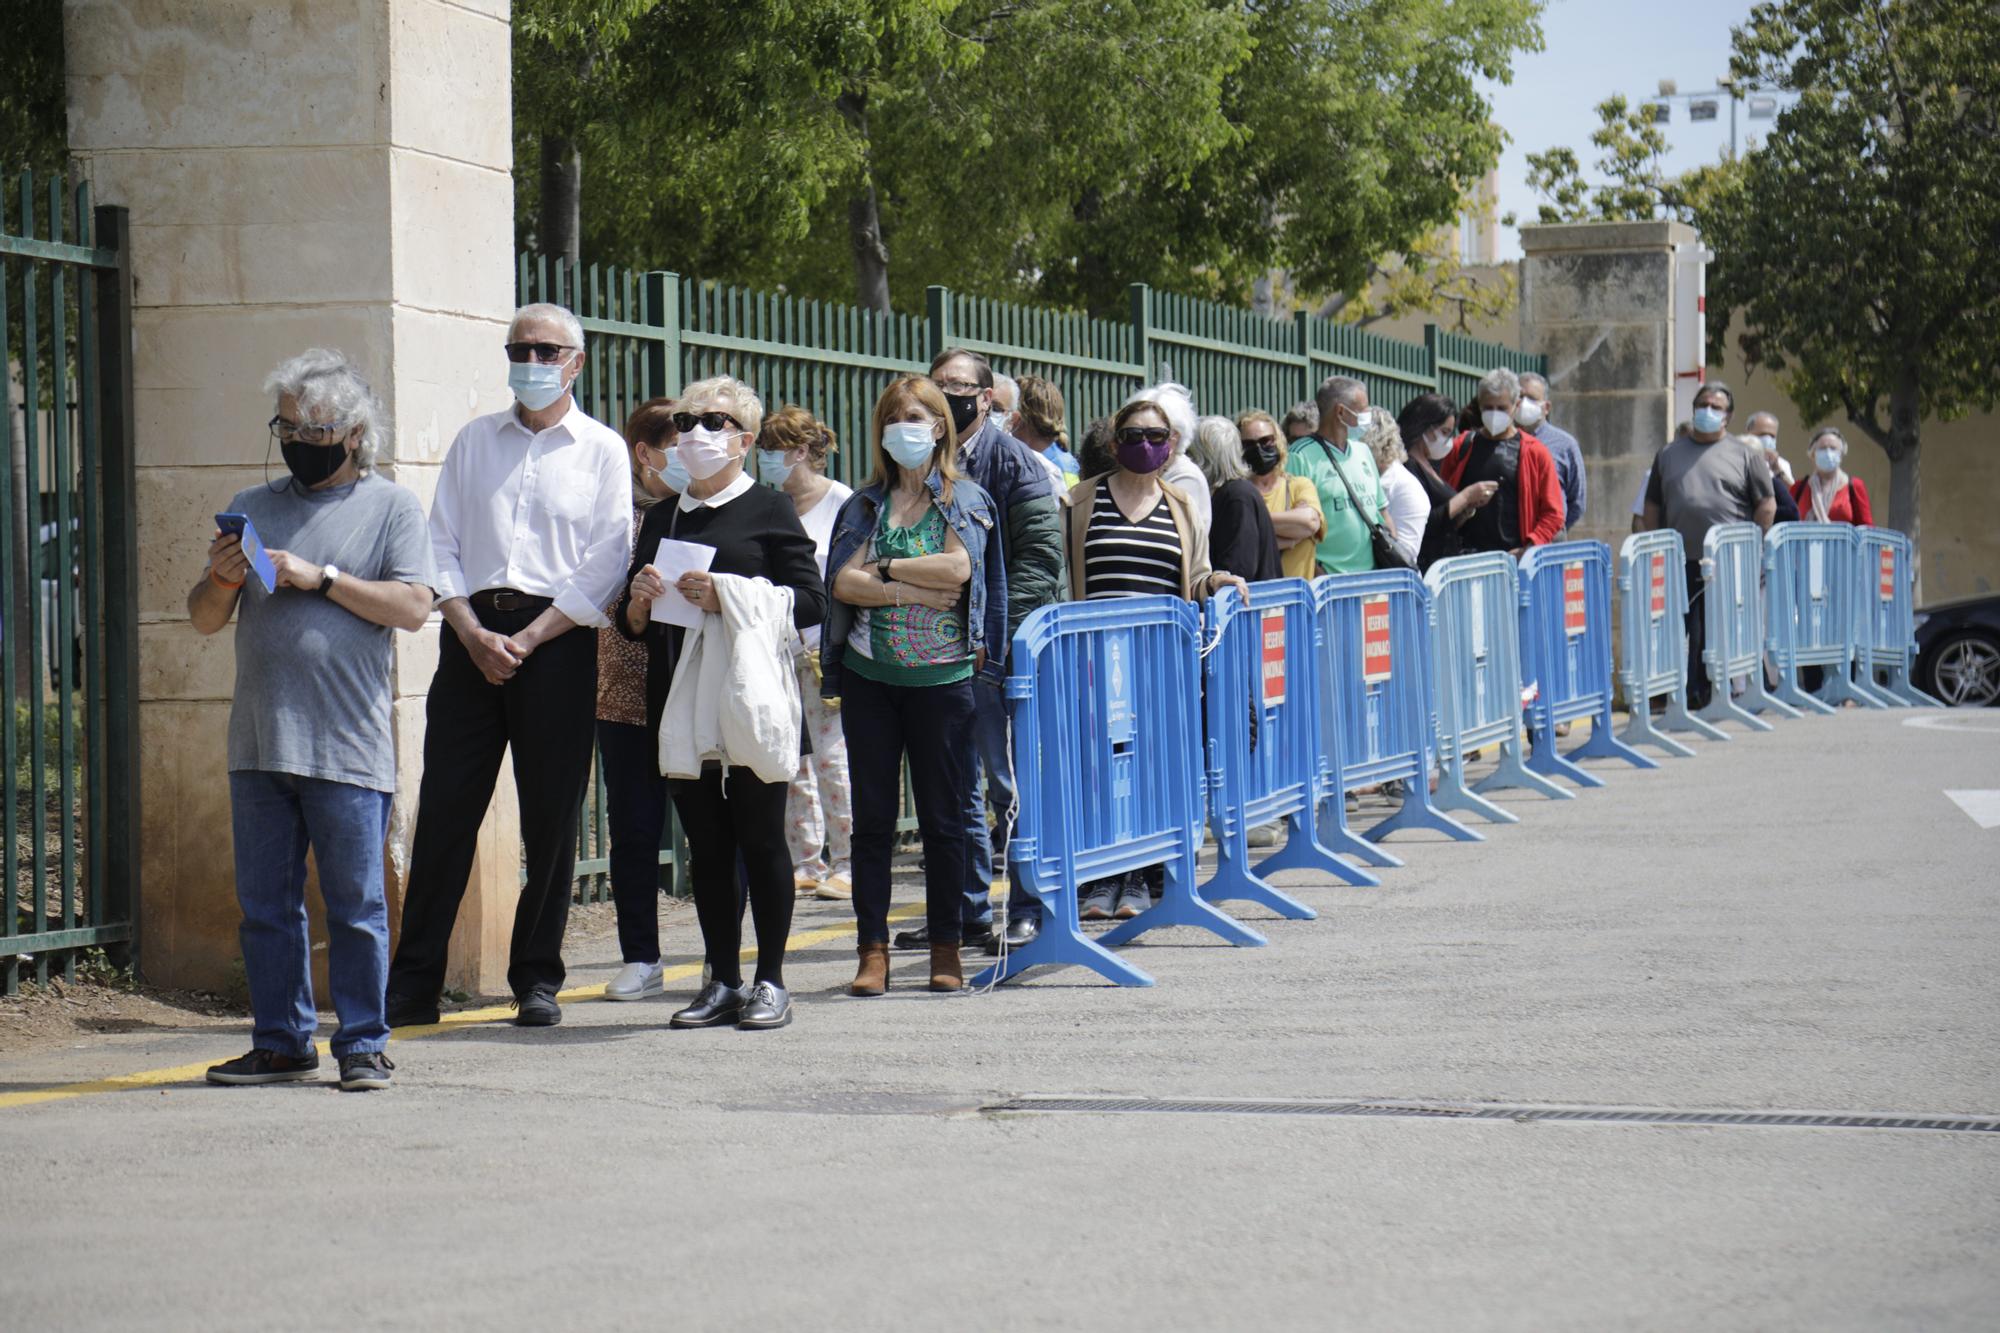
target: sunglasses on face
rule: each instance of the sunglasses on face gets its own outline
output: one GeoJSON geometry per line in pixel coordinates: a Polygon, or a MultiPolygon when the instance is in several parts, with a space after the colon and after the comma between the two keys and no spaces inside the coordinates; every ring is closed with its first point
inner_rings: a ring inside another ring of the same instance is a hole
{"type": "Polygon", "coordinates": [[[691,431],[699,426],[710,431],[718,431],[730,426],[740,431],[744,428],[735,418],[724,412],[711,411],[700,414],[682,412],[673,414],[672,419],[677,430],[683,433],[691,431]]]}
{"type": "Polygon", "coordinates": [[[512,363],[525,363],[531,360],[544,364],[552,364],[558,362],[564,354],[576,349],[567,345],[545,342],[511,342],[503,345],[508,359],[512,363]]]}
{"type": "Polygon", "coordinates": [[[1167,443],[1171,434],[1170,430],[1164,427],[1146,428],[1127,427],[1118,432],[1119,443],[1130,444],[1144,443],[1156,446],[1167,443]]]}
{"type": "Polygon", "coordinates": [[[1247,448],[1260,449],[1276,446],[1278,438],[1274,435],[1265,435],[1258,437],[1244,437],[1242,442],[1247,448]]]}

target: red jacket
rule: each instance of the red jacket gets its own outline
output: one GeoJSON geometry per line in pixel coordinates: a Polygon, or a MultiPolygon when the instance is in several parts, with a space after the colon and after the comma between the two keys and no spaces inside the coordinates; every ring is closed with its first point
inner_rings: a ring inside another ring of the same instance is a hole
{"type": "MultiPolygon", "coordinates": [[[[1533,436],[1522,431],[1517,486],[1520,507],[1519,528],[1524,545],[1541,545],[1553,543],[1562,533],[1566,513],[1560,479],[1546,446],[1533,436]]],[[[1454,440],[1452,450],[1437,466],[1440,477],[1457,490],[1469,457],[1474,432],[1464,432],[1454,440]]]]}
{"type": "MultiPolygon", "coordinates": [[[[1872,525],[1872,513],[1867,491],[1859,478],[1851,477],[1849,481],[1833,498],[1829,506],[1828,521],[1863,526],[1872,525]]],[[[1812,500],[1809,476],[1800,478],[1792,488],[1792,496],[1798,507],[1801,520],[1812,520],[1812,500]]]]}

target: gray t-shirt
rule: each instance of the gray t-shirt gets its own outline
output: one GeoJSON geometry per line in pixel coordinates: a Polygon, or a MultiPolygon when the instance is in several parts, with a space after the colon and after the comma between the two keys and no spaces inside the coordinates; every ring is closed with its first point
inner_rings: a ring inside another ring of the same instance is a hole
{"type": "MultiPolygon", "coordinates": [[[[236,685],[229,732],[228,769],[274,771],[393,792],[397,783],[392,720],[391,658],[393,630],[364,620],[317,592],[284,587],[267,594],[254,572],[247,572],[239,601],[236,637],[236,685]]],[[[426,516],[415,494],[372,473],[351,486],[323,492],[303,492],[293,483],[275,494],[264,484],[245,489],[231,501],[227,512],[247,514],[266,548],[286,551],[314,564],[334,564],[345,578],[433,585],[432,552],[426,516]]]]}
{"type": "Polygon", "coordinates": [[[1759,503],[1774,496],[1769,469],[1759,454],[1738,438],[1727,434],[1712,444],[1702,444],[1683,432],[1659,452],[1654,462],[1644,499],[1660,507],[1663,523],[1680,531],[1686,560],[1700,560],[1707,530],[1716,524],[1750,521],[1759,503]]]}

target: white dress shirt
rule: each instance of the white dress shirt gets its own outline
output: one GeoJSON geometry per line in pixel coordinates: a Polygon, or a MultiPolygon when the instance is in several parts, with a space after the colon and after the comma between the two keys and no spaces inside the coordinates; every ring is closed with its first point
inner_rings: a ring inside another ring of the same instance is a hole
{"type": "Polygon", "coordinates": [[[580,410],[572,400],[570,410],[556,425],[536,433],[521,422],[514,408],[473,419],[457,434],[442,467],[430,519],[440,601],[498,587],[553,599],[554,607],[579,626],[609,625],[603,608],[616,601],[630,557],[631,475],[625,444],[618,434],[580,410]]]}

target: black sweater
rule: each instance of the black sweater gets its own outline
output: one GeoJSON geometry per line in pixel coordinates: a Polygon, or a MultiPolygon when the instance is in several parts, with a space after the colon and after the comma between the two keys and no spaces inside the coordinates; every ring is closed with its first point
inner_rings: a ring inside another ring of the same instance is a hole
{"type": "Polygon", "coordinates": [[[1428,460],[1421,460],[1414,453],[1409,455],[1408,470],[1419,479],[1432,505],[1420,545],[1417,563],[1419,571],[1426,571],[1439,560],[1465,553],[1466,548],[1460,527],[1449,516],[1448,507],[1456,493],[1437,473],[1428,460]]]}
{"type": "Polygon", "coordinates": [[[1232,573],[1250,583],[1283,577],[1271,516],[1263,498],[1250,481],[1238,479],[1228,482],[1213,492],[1210,538],[1210,564],[1216,571],[1232,573]]]}
{"type": "Polygon", "coordinates": [[[635,542],[633,561],[613,620],[622,634],[649,645],[646,692],[648,731],[656,737],[685,630],[650,620],[640,634],[633,634],[626,617],[632,579],[652,560],[665,537],[712,546],[716,552],[708,572],[761,578],[794,591],[794,624],[800,629],[822,623],[828,607],[827,593],[818,568],[814,543],[801,526],[792,499],[771,487],[753,484],[749,490],[719,507],[703,506],[684,514],[675,498],[651,507],[635,542]]]}

